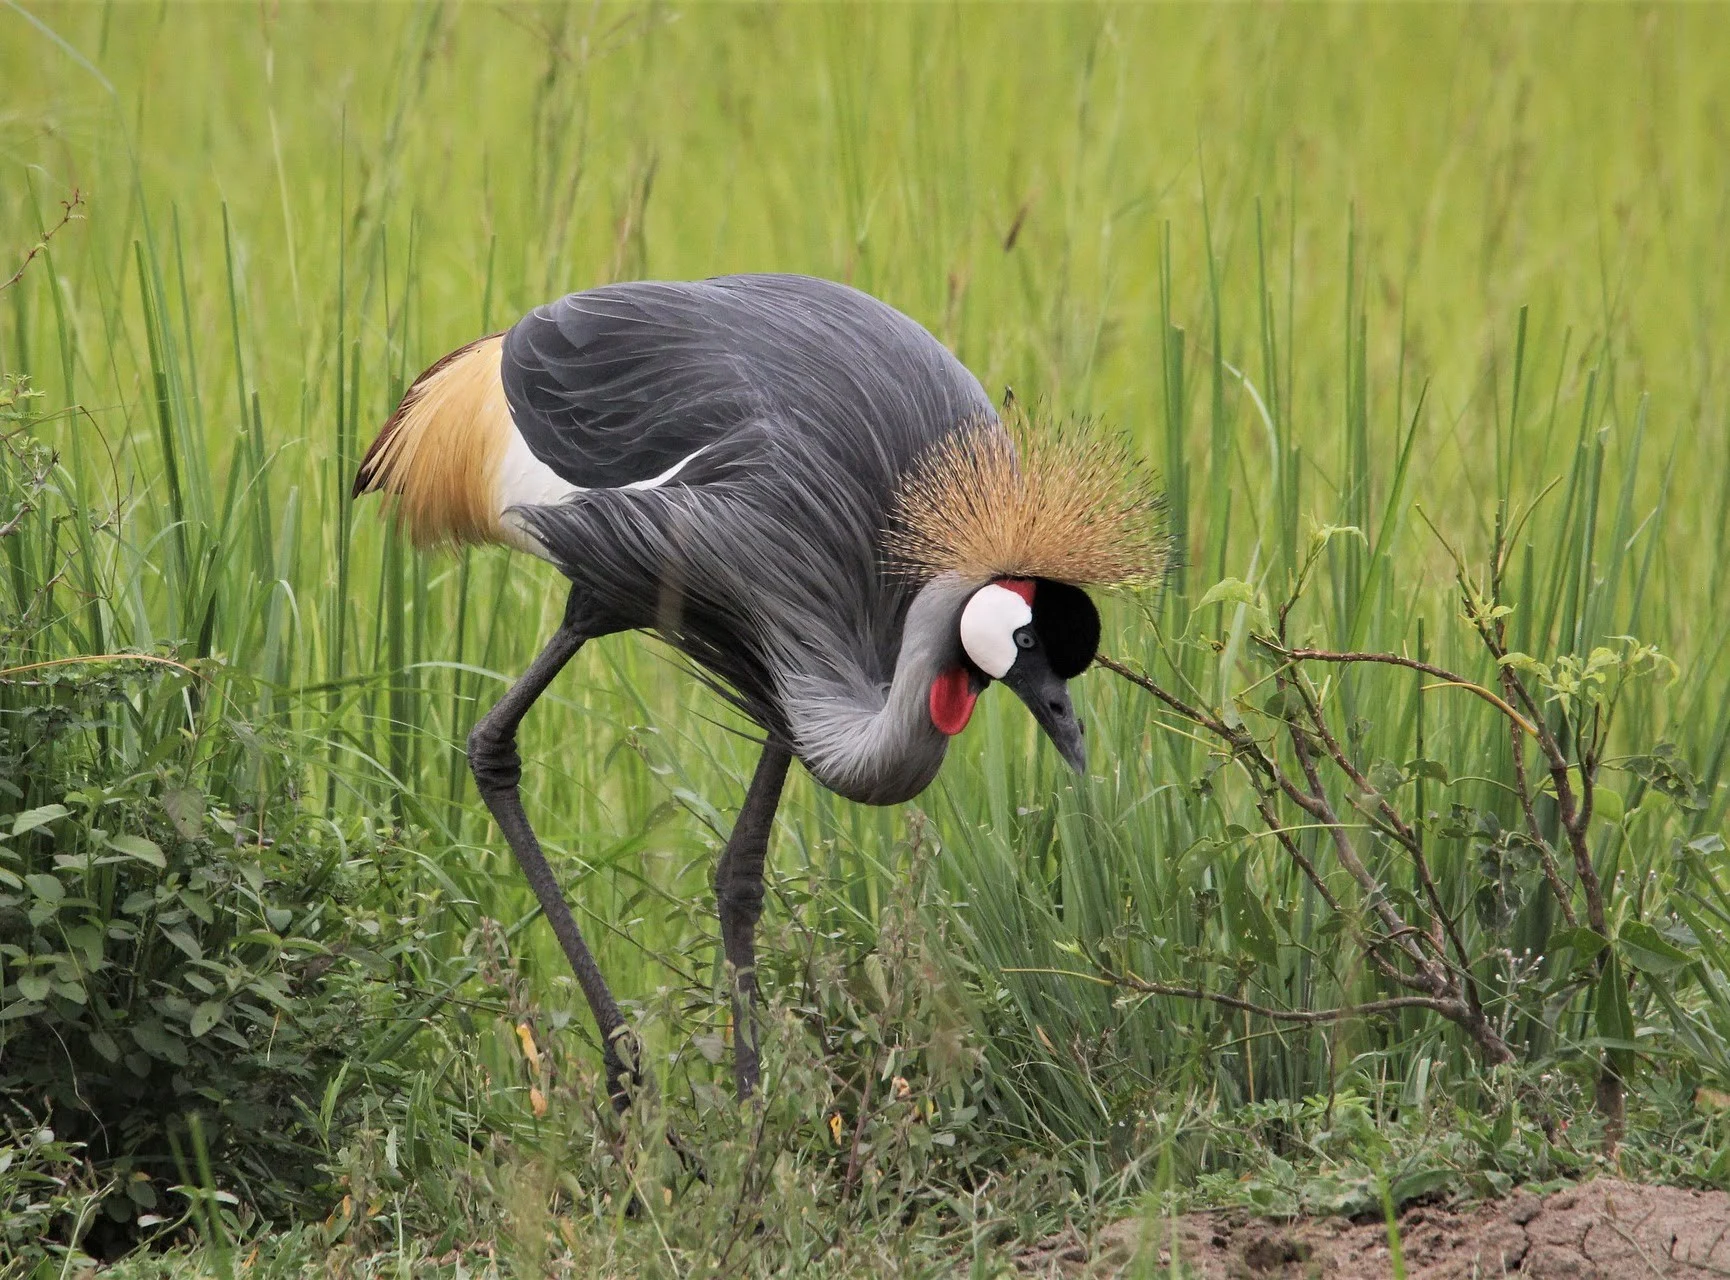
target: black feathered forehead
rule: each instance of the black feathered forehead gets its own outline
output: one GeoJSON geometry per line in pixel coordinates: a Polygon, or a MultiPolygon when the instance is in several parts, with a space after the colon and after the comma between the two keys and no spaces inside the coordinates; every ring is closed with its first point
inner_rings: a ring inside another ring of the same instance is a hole
{"type": "Polygon", "coordinates": [[[1068,583],[1046,578],[1035,578],[1032,605],[1033,625],[1046,651],[1051,669],[1061,679],[1068,680],[1080,674],[1091,664],[1097,654],[1101,630],[1097,609],[1085,591],[1068,583]]]}

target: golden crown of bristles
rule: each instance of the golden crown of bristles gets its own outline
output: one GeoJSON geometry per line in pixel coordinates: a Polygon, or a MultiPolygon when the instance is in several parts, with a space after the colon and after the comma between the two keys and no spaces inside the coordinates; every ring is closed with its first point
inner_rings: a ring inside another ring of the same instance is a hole
{"type": "Polygon", "coordinates": [[[1164,576],[1170,556],[1163,501],[1148,472],[1121,440],[1078,425],[1043,425],[1011,407],[1004,423],[985,422],[962,429],[931,450],[901,485],[886,542],[887,555],[896,567],[923,577],[951,570],[969,578],[1042,577],[1081,586],[1152,586],[1164,576]]]}

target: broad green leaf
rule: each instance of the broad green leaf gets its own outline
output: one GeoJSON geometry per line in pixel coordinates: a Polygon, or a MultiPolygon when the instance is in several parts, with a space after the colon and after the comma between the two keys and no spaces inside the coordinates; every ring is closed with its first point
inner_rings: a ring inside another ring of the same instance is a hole
{"type": "Polygon", "coordinates": [[[1448,1186],[1457,1175],[1450,1169],[1430,1169],[1407,1175],[1395,1181],[1390,1190],[1390,1194],[1396,1207],[1448,1186]]]}
{"type": "Polygon", "coordinates": [[[163,935],[172,943],[192,959],[197,960],[201,959],[203,955],[202,949],[196,939],[182,927],[162,928],[163,935]]]}
{"type": "MultiPolygon", "coordinates": [[[[1598,986],[1594,1015],[1599,1034],[1606,1040],[1630,1043],[1635,1040],[1635,1024],[1627,996],[1626,983],[1616,953],[1611,950],[1598,986]]],[[[1626,1079],[1631,1071],[1634,1056],[1625,1049],[1610,1049],[1611,1063],[1617,1073],[1626,1079]]]]}
{"type": "Polygon", "coordinates": [[[160,869],[166,869],[166,860],[159,846],[150,840],[141,837],[129,835],[118,835],[109,838],[107,843],[110,848],[160,869]]]}
{"type": "Polygon", "coordinates": [[[1594,794],[1594,810],[1593,817],[1615,825],[1621,823],[1625,815],[1625,799],[1621,793],[1613,788],[1600,785],[1594,794]]]}
{"type": "Polygon", "coordinates": [[[1384,795],[1390,795],[1401,787],[1406,780],[1406,772],[1390,761],[1377,759],[1370,767],[1367,779],[1375,791],[1384,795]]]}
{"type": "Polygon", "coordinates": [[[1264,964],[1275,964],[1278,954],[1278,936],[1274,925],[1255,890],[1248,884],[1247,855],[1237,860],[1224,885],[1223,902],[1232,929],[1246,950],[1264,964]]]}
{"type": "Polygon", "coordinates": [[[92,1048],[105,1060],[112,1063],[119,1060],[120,1052],[118,1047],[110,1034],[104,1030],[98,1029],[91,1032],[89,1036],[89,1042],[92,1048]]]}
{"type": "Polygon", "coordinates": [[[18,977],[17,985],[20,995],[25,999],[39,1003],[45,1000],[49,992],[51,983],[48,974],[30,974],[18,977]]]}
{"type": "Polygon", "coordinates": [[[224,1012],[224,1006],[221,1001],[211,1000],[200,1003],[195,1009],[189,1022],[190,1033],[195,1038],[203,1036],[220,1020],[224,1012]]]}
{"type": "Polygon", "coordinates": [[[1448,785],[1450,781],[1449,771],[1443,762],[1430,759],[1419,758],[1406,763],[1405,770],[1412,779],[1423,778],[1434,780],[1444,786],[1448,785]]]}
{"type": "Polygon", "coordinates": [[[1265,615],[1265,607],[1262,602],[1260,592],[1251,584],[1239,578],[1225,578],[1208,589],[1193,608],[1192,613],[1213,604],[1232,603],[1244,605],[1256,613],[1265,615]]]}
{"type": "Polygon", "coordinates": [[[202,831],[205,807],[205,799],[201,791],[190,785],[164,791],[161,797],[161,803],[177,834],[184,840],[195,840],[202,831]]]}
{"type": "Polygon", "coordinates": [[[1506,654],[1499,660],[1499,665],[1512,668],[1517,671],[1532,675],[1545,684],[1549,684],[1552,678],[1550,667],[1524,652],[1513,651],[1506,654]]]}
{"type": "Polygon", "coordinates": [[[1545,948],[1547,953],[1553,954],[1569,947],[1574,951],[1577,963],[1584,963],[1592,958],[1608,944],[1607,940],[1588,927],[1563,928],[1552,933],[1545,948]]]}
{"type": "Polygon", "coordinates": [[[53,821],[69,815],[70,811],[66,806],[59,804],[51,804],[19,813],[14,817],[11,835],[15,836],[42,827],[53,821]]]}
{"type": "Polygon", "coordinates": [[[83,952],[85,967],[92,972],[98,970],[103,966],[104,954],[104,941],[102,929],[95,924],[84,924],[68,930],[65,935],[68,946],[83,952]]]}
{"type": "Polygon", "coordinates": [[[1692,963],[1693,957],[1667,939],[1651,926],[1638,922],[1628,922],[1620,928],[1618,938],[1618,949],[1631,966],[1648,973],[1662,976],[1672,974],[1692,963]]]}
{"type": "Polygon", "coordinates": [[[54,876],[42,872],[23,877],[25,882],[35,896],[43,902],[51,905],[60,903],[66,896],[65,886],[54,876]]]}
{"type": "Polygon", "coordinates": [[[153,1017],[146,1019],[131,1029],[131,1036],[140,1048],[153,1056],[182,1066],[187,1060],[186,1048],[178,1037],[167,1031],[159,1021],[153,1017]]]}

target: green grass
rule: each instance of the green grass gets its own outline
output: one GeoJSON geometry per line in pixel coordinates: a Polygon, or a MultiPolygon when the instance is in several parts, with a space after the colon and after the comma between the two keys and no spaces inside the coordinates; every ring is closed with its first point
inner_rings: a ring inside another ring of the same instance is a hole
{"type": "MultiPolygon", "coordinates": [[[[476,1173],[435,1144],[407,1183],[355,1138],[335,1164],[392,1189],[409,1238],[440,1219],[499,1234],[529,1272],[541,1213],[572,1216],[572,1256],[670,1272],[714,1266],[728,1175],[749,1169],[750,1134],[702,1089],[727,1078],[699,1049],[725,1027],[708,877],[753,761],[734,719],[651,643],[625,636],[592,645],[525,726],[526,800],[616,991],[645,1017],[674,1114],[713,1139],[714,1191],[684,1190],[646,1225],[581,1214],[610,1174],[593,1134],[586,1014],[532,903],[469,788],[460,748],[469,725],[557,622],[563,599],[550,569],[498,551],[417,558],[347,489],[357,459],[410,377],[442,352],[564,291],[618,278],[790,269],[851,280],[925,321],[996,392],[1121,428],[1163,473],[1184,561],[1158,602],[1112,609],[1107,650],[1222,699],[1254,677],[1201,641],[1234,621],[1198,599],[1227,576],[1283,594],[1316,526],[1345,525],[1293,620],[1294,634],[1333,646],[1410,652],[1487,679],[1431,522],[1481,567],[1503,513],[1532,507],[1509,564],[1514,647],[1551,656],[1633,633],[1676,660],[1676,679],[1638,684],[1620,705],[1612,757],[1672,740],[1706,787],[1703,811],[1658,815],[1635,776],[1608,774],[1633,818],[1598,833],[1595,854],[1622,867],[1615,917],[1665,923],[1677,901],[1710,926],[1696,986],[1633,1011],[1654,1033],[1625,1159],[1670,1176],[1705,1178],[1718,1121],[1691,1110],[1692,1087],[1727,1083],[1722,853],[1685,872],[1671,845],[1725,829],[1730,680],[1730,403],[1725,380],[1729,28],[1709,9],[1199,8],[270,8],[81,6],[0,11],[0,276],[80,190],[86,208],[0,297],[0,374],[31,379],[31,433],[59,450],[54,534],[7,541],[7,666],[128,650],[221,662],[185,728],[230,709],[295,741],[292,813],[259,813],[259,826],[403,827],[418,870],[378,892],[418,921],[428,982],[460,979],[484,919],[510,928],[521,984],[395,1048],[426,1088],[380,1124],[463,1113],[514,1137],[476,1173]],[[558,1136],[532,1136],[510,1023],[575,1012],[559,1042],[558,1136]],[[518,1080],[510,1102],[481,1102],[498,1079],[518,1080]]],[[[1361,969],[1334,965],[1305,891],[1267,841],[1244,843],[1244,788],[1126,686],[1098,672],[1082,681],[1094,776],[1072,783],[1019,708],[993,696],[918,806],[866,811],[794,779],[776,836],[765,967],[782,1004],[860,1031],[841,1079],[823,1076],[790,1013],[780,1060],[827,1082],[776,1112],[788,1180],[820,1163],[821,1095],[854,1116],[863,1078],[901,1071],[953,1113],[985,1109],[900,1173],[929,1224],[892,1257],[908,1273],[1000,1257],[1006,1241],[1141,1192],[1253,1167],[1215,1118],[1353,1092],[1394,1127],[1435,1105],[1529,1110],[1471,1150],[1520,1150],[1534,1111],[1582,1109],[1593,993],[1511,1019],[1527,1068],[1483,1076],[1462,1038],[1423,1016],[1296,1033],[1185,1000],[1138,999],[1047,970],[1089,970],[1102,943],[1143,977],[1236,989],[1288,1008],[1352,1003],[1378,990],[1361,969]],[[1237,861],[1283,930],[1273,963],[1249,960],[1218,904],[1237,861]],[[967,1208],[970,1167],[994,1173],[993,1209],[967,1208]]],[[[1376,758],[1444,760],[1454,783],[1416,808],[1495,807],[1510,755],[1501,723],[1473,701],[1366,674],[1329,690],[1376,758]]],[[[895,1215],[834,1168],[783,1201],[891,1232],[895,1215]]],[[[1537,892],[1481,946],[1540,951],[1556,922],[1537,892]]],[[[1482,873],[1467,841],[1437,847],[1438,874],[1467,916],[1482,873]]],[[[212,792],[273,805],[279,781],[204,759],[212,792]]],[[[824,1254],[790,1228],[761,1249],[765,1269],[824,1254]]],[[[285,1274],[328,1244],[311,1224],[280,1242],[285,1274]]],[[[397,1247],[378,1229],[342,1244],[380,1273],[397,1247]]],[[[830,1254],[836,1274],[873,1265],[874,1243],[830,1254]]],[[[1303,1151],[1298,1119],[1261,1122],[1303,1151]]],[[[1549,1177],[1545,1140],[1516,1168],[1549,1177]]],[[[401,1260],[449,1250],[433,1231],[401,1260]]],[[[1421,1141],[1401,1130],[1362,1160],[1421,1141]]]]}

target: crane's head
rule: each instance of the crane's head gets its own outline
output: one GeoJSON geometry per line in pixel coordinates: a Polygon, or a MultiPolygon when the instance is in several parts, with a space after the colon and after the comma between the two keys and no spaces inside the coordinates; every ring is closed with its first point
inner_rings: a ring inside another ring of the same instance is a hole
{"type": "Polygon", "coordinates": [[[958,620],[960,660],[937,675],[929,694],[931,722],[949,736],[960,732],[969,719],[978,696],[992,680],[1000,680],[1020,697],[1066,761],[1078,771],[1084,770],[1086,757],[1083,726],[1074,713],[1066,682],[1087,668],[1096,654],[1101,629],[1098,614],[1088,595],[1078,587],[1051,579],[998,578],[971,593],[958,620]]]}

